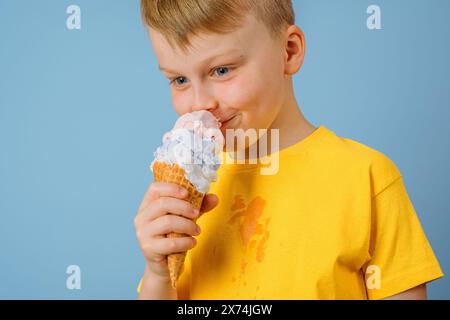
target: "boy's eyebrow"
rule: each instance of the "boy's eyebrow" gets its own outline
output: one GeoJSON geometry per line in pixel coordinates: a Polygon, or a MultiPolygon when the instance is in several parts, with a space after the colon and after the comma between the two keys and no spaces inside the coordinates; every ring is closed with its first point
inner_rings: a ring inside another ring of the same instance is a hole
{"type": "MultiPolygon", "coordinates": [[[[201,64],[205,64],[205,65],[210,63],[218,58],[225,56],[228,56],[236,52],[236,53],[240,53],[239,58],[240,59],[244,57],[240,50],[231,50],[231,51],[214,56],[208,58],[202,61],[201,64]]],[[[169,73],[176,74],[179,72],[177,72],[161,66],[162,65],[158,65],[159,69],[162,71],[168,72],[169,73]]]]}

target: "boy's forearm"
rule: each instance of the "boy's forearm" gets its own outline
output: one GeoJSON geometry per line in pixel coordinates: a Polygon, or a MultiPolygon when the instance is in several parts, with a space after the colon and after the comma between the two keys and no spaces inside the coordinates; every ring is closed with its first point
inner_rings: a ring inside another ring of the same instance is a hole
{"type": "Polygon", "coordinates": [[[148,268],[147,266],[142,280],[141,289],[137,299],[142,300],[178,300],[177,292],[176,289],[172,288],[170,281],[166,281],[156,277],[149,272],[148,268]]]}

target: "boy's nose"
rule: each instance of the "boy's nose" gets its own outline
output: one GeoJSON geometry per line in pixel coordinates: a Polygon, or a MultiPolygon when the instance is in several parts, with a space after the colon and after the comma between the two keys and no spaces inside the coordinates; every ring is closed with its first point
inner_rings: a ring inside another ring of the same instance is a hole
{"type": "Polygon", "coordinates": [[[199,105],[195,105],[191,108],[193,113],[194,110],[195,111],[205,110],[210,111],[217,108],[217,104],[203,104],[199,105]]]}
{"type": "Polygon", "coordinates": [[[196,90],[194,102],[192,106],[192,111],[208,110],[217,108],[218,104],[217,100],[212,93],[207,90],[204,89],[196,90]]]}

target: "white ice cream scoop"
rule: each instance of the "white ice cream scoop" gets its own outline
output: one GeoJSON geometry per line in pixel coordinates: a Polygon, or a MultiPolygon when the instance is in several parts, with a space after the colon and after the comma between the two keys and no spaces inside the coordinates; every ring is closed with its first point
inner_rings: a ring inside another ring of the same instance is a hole
{"type": "Polygon", "coordinates": [[[185,114],[176,121],[174,128],[163,136],[163,143],[154,153],[155,158],[150,167],[153,172],[153,164],[155,161],[164,162],[170,164],[177,164],[185,170],[186,177],[196,188],[200,192],[205,193],[209,191],[211,182],[215,181],[217,176],[216,172],[220,166],[221,162],[220,154],[223,148],[224,138],[220,128],[221,124],[213,114],[205,110],[185,114]]]}

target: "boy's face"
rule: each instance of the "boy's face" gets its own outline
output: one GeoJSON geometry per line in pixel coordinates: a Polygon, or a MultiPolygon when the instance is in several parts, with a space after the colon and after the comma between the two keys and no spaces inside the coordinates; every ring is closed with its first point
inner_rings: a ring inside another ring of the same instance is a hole
{"type": "Polygon", "coordinates": [[[171,81],[170,88],[175,110],[179,115],[199,110],[207,110],[213,113],[223,123],[221,129],[224,134],[227,128],[234,129],[241,128],[245,130],[250,128],[261,129],[270,129],[285,101],[287,93],[287,76],[285,72],[285,55],[283,39],[275,40],[271,37],[266,27],[250,13],[241,27],[227,34],[200,34],[192,39],[188,53],[184,53],[180,50],[172,48],[161,34],[153,30],[149,30],[149,35],[162,72],[171,81]]]}

